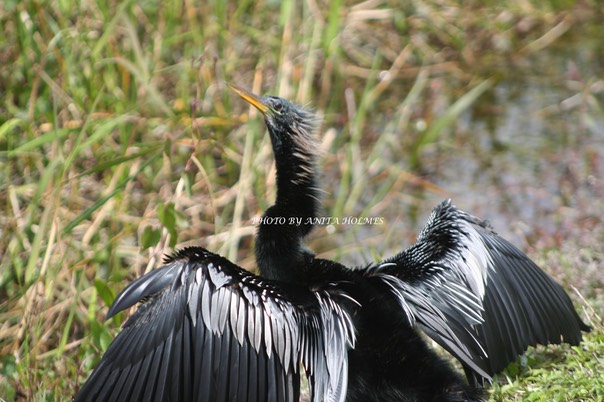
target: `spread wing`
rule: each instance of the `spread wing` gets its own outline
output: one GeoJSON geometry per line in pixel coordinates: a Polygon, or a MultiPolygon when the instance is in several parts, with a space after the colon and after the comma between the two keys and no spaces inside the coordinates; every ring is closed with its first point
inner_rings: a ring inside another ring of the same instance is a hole
{"type": "Polygon", "coordinates": [[[591,329],[582,322],[565,290],[524,254],[494,232],[483,222],[451,205],[451,201],[445,201],[434,210],[414,246],[368,270],[368,274],[381,277],[398,299],[404,313],[412,325],[416,323],[432,338],[462,362],[470,381],[481,383],[500,371],[532,345],[566,342],[577,345],[581,339],[581,331],[591,329]]]}
{"type": "Polygon", "coordinates": [[[175,255],[164,266],[141,277],[123,290],[109,310],[108,317],[141,301],[145,301],[128,320],[76,397],[79,401],[298,401],[300,389],[300,363],[306,368],[314,401],[343,401],[346,393],[347,369],[346,349],[355,341],[350,317],[333,298],[339,297],[335,291],[290,289],[286,292],[278,285],[247,272],[223,258],[200,248],[187,248],[175,255]]]}

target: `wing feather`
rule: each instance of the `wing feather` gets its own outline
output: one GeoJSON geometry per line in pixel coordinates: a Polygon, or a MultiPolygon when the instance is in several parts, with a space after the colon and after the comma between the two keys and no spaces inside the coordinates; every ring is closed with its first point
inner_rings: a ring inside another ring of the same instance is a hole
{"type": "Polygon", "coordinates": [[[524,254],[490,229],[486,223],[452,206],[451,201],[445,201],[434,210],[415,245],[393,257],[366,269],[367,276],[380,278],[398,300],[402,310],[411,325],[419,325],[426,333],[463,363],[470,380],[481,383],[500,371],[531,345],[567,342],[576,345],[581,339],[581,331],[589,330],[577,314],[568,295],[559,285],[524,254]]]}
{"type": "Polygon", "coordinates": [[[142,301],[108,349],[100,363],[76,397],[75,401],[151,401],[206,400],[219,401],[293,401],[299,398],[299,364],[305,366],[315,401],[343,401],[346,395],[347,357],[346,350],[354,343],[354,331],[349,313],[337,304],[331,297],[338,297],[336,291],[317,290],[313,291],[300,287],[286,289],[279,284],[254,276],[223,258],[200,248],[188,248],[171,257],[164,266],[141,277],[119,294],[108,313],[109,317],[142,301]]]}

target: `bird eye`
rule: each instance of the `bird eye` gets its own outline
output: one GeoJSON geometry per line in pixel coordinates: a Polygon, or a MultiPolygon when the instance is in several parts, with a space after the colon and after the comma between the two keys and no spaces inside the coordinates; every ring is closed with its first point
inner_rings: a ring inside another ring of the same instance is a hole
{"type": "Polygon", "coordinates": [[[274,106],[274,110],[278,112],[279,112],[283,109],[283,105],[282,102],[276,101],[278,102],[275,102],[274,106]]]}

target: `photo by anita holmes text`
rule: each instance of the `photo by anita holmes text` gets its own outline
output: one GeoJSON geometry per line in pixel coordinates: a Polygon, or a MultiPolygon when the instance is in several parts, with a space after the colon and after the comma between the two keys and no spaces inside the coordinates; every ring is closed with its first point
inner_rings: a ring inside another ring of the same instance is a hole
{"type": "Polygon", "coordinates": [[[328,216],[324,217],[274,217],[259,216],[252,218],[252,224],[277,225],[294,225],[298,226],[303,225],[370,225],[380,225],[385,223],[384,217],[379,216],[373,217],[359,217],[355,216],[337,217],[328,216]]]}

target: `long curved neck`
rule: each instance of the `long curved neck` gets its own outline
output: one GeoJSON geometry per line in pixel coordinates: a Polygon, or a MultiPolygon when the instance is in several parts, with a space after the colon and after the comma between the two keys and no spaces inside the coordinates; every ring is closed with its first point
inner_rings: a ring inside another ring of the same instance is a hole
{"type": "Polygon", "coordinates": [[[295,220],[302,231],[301,236],[306,236],[312,229],[313,225],[307,223],[317,216],[320,206],[320,191],[317,182],[318,173],[314,155],[304,155],[297,152],[289,155],[282,155],[278,153],[275,155],[277,174],[277,195],[274,207],[287,216],[295,220]]]}
{"type": "Polygon", "coordinates": [[[275,204],[266,210],[263,216],[257,232],[255,253],[260,272],[266,278],[293,283],[299,283],[304,280],[305,270],[309,262],[314,256],[309,250],[304,247],[303,238],[311,232],[320,207],[319,190],[317,184],[317,178],[318,174],[314,152],[294,146],[288,148],[278,147],[273,143],[277,173],[277,195],[275,204]]]}

